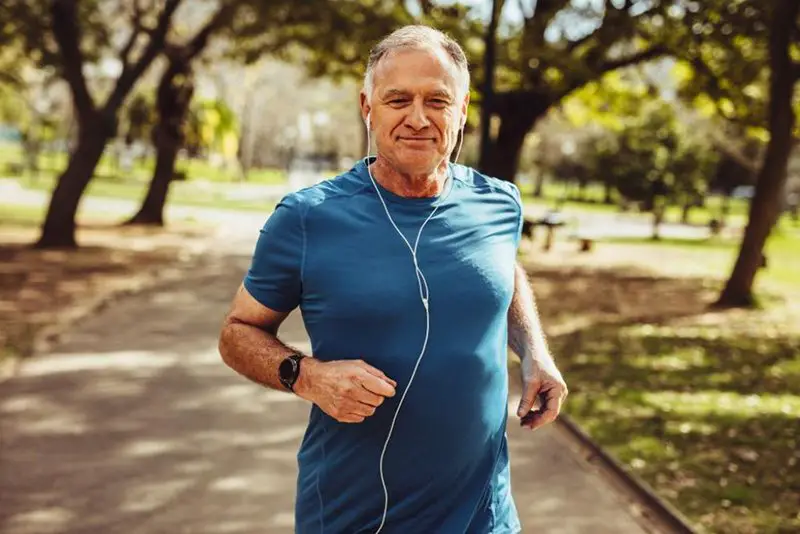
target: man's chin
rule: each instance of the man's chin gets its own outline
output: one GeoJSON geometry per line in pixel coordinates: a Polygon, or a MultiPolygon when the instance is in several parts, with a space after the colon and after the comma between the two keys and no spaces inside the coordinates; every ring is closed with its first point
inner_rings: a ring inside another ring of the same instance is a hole
{"type": "Polygon", "coordinates": [[[398,167],[402,168],[403,172],[410,174],[422,174],[434,172],[437,167],[441,162],[441,155],[433,151],[415,151],[411,153],[403,153],[397,162],[398,167]]]}

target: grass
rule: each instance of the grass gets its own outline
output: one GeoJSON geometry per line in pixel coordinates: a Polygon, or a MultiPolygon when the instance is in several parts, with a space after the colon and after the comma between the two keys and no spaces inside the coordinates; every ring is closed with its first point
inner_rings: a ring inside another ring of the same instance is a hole
{"type": "MultiPolygon", "coordinates": [[[[194,182],[173,182],[168,200],[170,205],[188,206],[235,210],[270,211],[277,200],[274,194],[256,190],[250,193],[246,191],[242,195],[234,196],[230,194],[237,189],[237,184],[220,185],[194,182]]],[[[99,177],[92,180],[87,187],[86,196],[90,197],[129,200],[137,203],[142,201],[146,193],[148,184],[144,182],[118,182],[99,177]]],[[[23,179],[22,183],[26,188],[50,193],[55,185],[55,176],[45,176],[35,180],[23,179]]]]}
{"type": "MultiPolygon", "coordinates": [[[[96,178],[117,182],[126,181],[140,181],[147,182],[151,178],[155,165],[154,157],[134,160],[131,170],[126,172],[121,169],[115,156],[109,146],[102,156],[96,170],[96,178]]],[[[206,160],[179,158],[176,165],[176,171],[185,172],[190,179],[211,182],[233,182],[239,178],[238,171],[212,165],[206,160]]],[[[39,155],[40,176],[53,180],[66,166],[69,157],[63,152],[44,151],[39,155]]],[[[285,183],[287,178],[284,172],[278,169],[263,168],[251,170],[248,174],[248,183],[254,184],[277,185],[285,183]]],[[[0,170],[7,173],[9,165],[18,165],[24,161],[24,152],[18,144],[0,143],[0,170]]]]}
{"type": "Polygon", "coordinates": [[[706,531],[724,533],[751,533],[789,532],[800,527],[795,494],[788,489],[800,483],[798,472],[800,429],[800,338],[774,334],[773,338],[729,335],[719,336],[716,329],[677,328],[646,324],[598,327],[556,339],[552,349],[562,357],[563,371],[572,386],[567,412],[583,426],[590,435],[706,531]]]}
{"type": "Polygon", "coordinates": [[[787,534],[800,531],[797,496],[800,479],[800,307],[800,276],[794,269],[800,265],[800,232],[785,223],[766,247],[770,265],[757,279],[764,307],[756,310],[710,310],[707,305],[715,298],[736,254],[737,242],[720,240],[705,242],[622,240],[599,243],[594,253],[581,255],[563,250],[537,255],[530,269],[540,308],[554,354],[571,390],[564,410],[602,446],[653,487],[656,493],[682,511],[701,532],[725,534],[787,534]]]}
{"type": "MultiPolygon", "coordinates": [[[[185,172],[188,177],[186,181],[175,181],[170,186],[169,205],[177,205],[236,210],[268,211],[273,208],[277,195],[258,186],[282,185],[286,183],[285,173],[275,169],[256,169],[251,172],[246,183],[233,181],[235,177],[233,173],[213,166],[202,160],[180,160],[176,170],[185,172]]],[[[135,162],[131,171],[123,176],[107,150],[96,170],[95,176],[88,186],[86,196],[119,199],[141,202],[146,193],[154,164],[151,158],[135,162]]],[[[41,172],[34,176],[26,173],[15,175],[25,188],[49,193],[54,187],[59,173],[66,164],[66,155],[62,153],[43,153],[40,159],[41,172]]],[[[17,170],[9,167],[22,162],[22,152],[18,147],[11,145],[0,146],[0,171],[17,170]]]]}
{"type": "MultiPolygon", "coordinates": [[[[729,271],[732,267],[738,253],[740,241],[732,239],[713,238],[708,240],[678,239],[664,239],[658,242],[647,239],[614,238],[605,240],[599,245],[610,244],[630,245],[637,247],[637,256],[645,256],[655,258],[659,261],[679,263],[671,269],[708,277],[718,276],[729,271]]],[[[788,291],[800,291],[800,225],[795,226],[784,220],[769,239],[765,248],[765,254],[768,260],[768,267],[757,275],[756,288],[771,293],[784,293],[788,291]]]]}
{"type": "Polygon", "coordinates": [[[34,206],[10,204],[0,204],[0,226],[11,226],[29,228],[39,227],[44,216],[44,206],[34,206]]]}
{"type": "MultiPolygon", "coordinates": [[[[562,210],[568,214],[578,215],[582,213],[599,213],[616,214],[620,212],[617,205],[604,203],[605,194],[604,187],[598,183],[592,183],[587,186],[584,202],[570,197],[574,189],[567,190],[567,200],[563,202],[562,210]]],[[[533,184],[520,184],[520,188],[526,207],[534,213],[538,214],[554,208],[558,200],[564,196],[565,192],[564,184],[548,181],[543,185],[541,197],[533,197],[533,184]]],[[[690,209],[689,224],[707,225],[711,219],[716,217],[721,213],[722,197],[715,195],[707,195],[704,206],[690,209]]],[[[731,199],[727,224],[735,226],[741,226],[746,222],[749,206],[748,201],[741,199],[731,199]]],[[[682,210],[680,206],[669,206],[665,213],[665,222],[677,222],[681,220],[682,210]]],[[[651,214],[641,214],[642,218],[652,219],[651,214]]]]}

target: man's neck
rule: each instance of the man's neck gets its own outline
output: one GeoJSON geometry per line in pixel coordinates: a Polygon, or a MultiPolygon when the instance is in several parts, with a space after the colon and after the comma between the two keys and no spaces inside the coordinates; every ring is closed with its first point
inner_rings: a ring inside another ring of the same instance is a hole
{"type": "Polygon", "coordinates": [[[442,192],[446,183],[447,173],[447,160],[443,161],[441,165],[432,172],[421,174],[413,174],[405,173],[395,168],[384,158],[378,156],[375,162],[370,165],[370,170],[373,177],[380,185],[399,196],[410,198],[421,198],[439,196],[442,192]]]}

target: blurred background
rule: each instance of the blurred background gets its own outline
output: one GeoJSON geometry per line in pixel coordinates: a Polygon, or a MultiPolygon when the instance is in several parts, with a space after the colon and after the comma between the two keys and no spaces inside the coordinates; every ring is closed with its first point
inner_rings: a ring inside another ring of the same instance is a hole
{"type": "MultiPolygon", "coordinates": [[[[800,11],[797,0],[229,0],[4,0],[0,11],[0,362],[9,385],[26,361],[50,352],[56,336],[121,296],[188,278],[212,250],[225,268],[225,254],[239,254],[236,278],[264,220],[282,195],[347,171],[368,150],[357,99],[369,48],[402,24],[425,23],[447,32],[466,48],[472,76],[471,102],[460,162],[518,185],[522,192],[527,223],[519,257],[528,266],[553,352],[571,389],[564,413],[605,450],[704,533],[800,533],[800,167],[797,82],[800,77],[800,11]]],[[[226,303],[206,310],[216,321],[226,303]]]]}

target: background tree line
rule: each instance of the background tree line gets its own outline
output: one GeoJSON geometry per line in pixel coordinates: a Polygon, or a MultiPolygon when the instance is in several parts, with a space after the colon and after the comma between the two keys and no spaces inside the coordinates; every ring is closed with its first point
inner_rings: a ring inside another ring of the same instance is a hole
{"type": "MultiPolygon", "coordinates": [[[[0,9],[0,41],[3,89],[34,103],[30,88],[60,81],[68,92],[71,140],[67,165],[56,182],[37,247],[75,247],[75,219],[80,201],[108,145],[119,137],[151,141],[156,155],[150,187],[131,223],[161,224],[180,149],[201,152],[205,146],[236,153],[245,168],[254,161],[256,137],[231,139],[231,131],[252,131],[253,92],[261,90],[259,81],[239,84],[244,96],[239,121],[226,103],[197,100],[198,71],[216,63],[250,65],[269,57],[302,65],[310,76],[358,83],[369,48],[394,28],[414,22],[433,25],[453,35],[467,50],[474,81],[466,158],[484,173],[516,181],[539,124],[560,115],[573,127],[585,128],[577,154],[585,157],[556,157],[541,137],[536,157],[543,165],[584,182],[602,168],[606,192],[644,203],[657,221],[664,204],[677,203],[688,213],[709,187],[729,188],[754,176],[755,192],[738,260],[717,304],[746,305],[753,302],[752,287],[765,243],[780,213],[786,188],[788,161],[796,138],[798,13],[797,1],[591,0],[486,1],[466,4],[408,0],[218,1],[138,0],[130,2],[89,0],[8,0],[0,9]],[[645,73],[668,58],[676,84],[671,95],[661,94],[645,73]],[[155,91],[141,92],[142,81],[155,75],[155,91]],[[34,83],[25,78],[32,69],[44,79],[34,83]]],[[[18,109],[19,122],[31,125],[30,152],[36,154],[36,139],[45,138],[54,109],[18,109]]]]}

